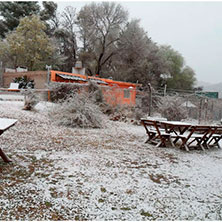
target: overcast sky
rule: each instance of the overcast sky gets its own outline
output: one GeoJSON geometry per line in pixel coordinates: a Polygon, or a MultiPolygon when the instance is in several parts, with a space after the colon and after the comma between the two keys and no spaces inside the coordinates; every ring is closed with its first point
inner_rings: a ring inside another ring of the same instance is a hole
{"type": "MultiPolygon", "coordinates": [[[[171,45],[176,50],[182,54],[185,59],[186,65],[187,65],[194,69],[198,81],[202,81],[210,83],[217,83],[222,82],[222,2],[218,1],[212,2],[201,1],[195,2],[190,2],[174,1],[170,2],[164,1],[163,2],[157,1],[154,2],[150,1],[120,1],[119,3],[127,10],[129,11],[129,19],[136,18],[141,20],[141,25],[148,34],[149,37],[158,44],[164,44],[171,45]]],[[[74,7],[78,10],[84,5],[91,2],[81,1],[57,1],[59,10],[63,10],[65,6],[69,5],[74,7]]]]}

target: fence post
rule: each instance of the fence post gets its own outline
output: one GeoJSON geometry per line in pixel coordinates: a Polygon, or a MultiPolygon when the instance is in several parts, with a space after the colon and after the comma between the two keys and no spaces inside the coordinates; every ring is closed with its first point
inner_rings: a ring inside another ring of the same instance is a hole
{"type": "Polygon", "coordinates": [[[3,87],[4,83],[3,85],[3,70],[2,61],[0,61],[0,87],[3,87]]]}
{"type": "Polygon", "coordinates": [[[152,90],[151,85],[152,84],[148,83],[149,95],[149,111],[148,115],[151,116],[152,106],[152,90]]]}
{"type": "Polygon", "coordinates": [[[50,80],[50,71],[52,67],[51,65],[49,66],[50,65],[46,65],[47,73],[47,84],[49,84],[50,80]]]}
{"type": "Polygon", "coordinates": [[[204,121],[206,122],[208,118],[208,99],[205,99],[204,102],[205,116],[204,121]]]}
{"type": "Polygon", "coordinates": [[[199,125],[201,121],[201,116],[202,106],[202,102],[203,98],[200,98],[199,111],[199,116],[198,121],[199,125]]]}
{"type": "Polygon", "coordinates": [[[167,84],[165,82],[164,87],[164,96],[163,94],[164,98],[166,96],[167,84]]]}

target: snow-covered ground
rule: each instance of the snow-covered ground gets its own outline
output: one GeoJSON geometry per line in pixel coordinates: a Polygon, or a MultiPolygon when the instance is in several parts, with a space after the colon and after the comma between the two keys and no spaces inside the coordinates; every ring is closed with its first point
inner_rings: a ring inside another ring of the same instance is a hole
{"type": "Polygon", "coordinates": [[[3,93],[5,94],[0,94],[0,100],[9,100],[7,101],[11,100],[9,101],[16,101],[14,100],[19,101],[23,101],[24,99],[24,95],[18,94],[11,94],[3,93]]]}
{"type": "Polygon", "coordinates": [[[23,103],[19,101],[0,101],[0,117],[5,117],[18,119],[17,124],[1,135],[0,146],[14,162],[10,164],[6,164],[0,159],[0,220],[7,220],[222,220],[222,150],[215,148],[209,150],[185,152],[175,148],[157,148],[143,142],[147,139],[143,126],[136,126],[124,123],[108,121],[104,129],[72,129],[55,125],[49,117],[47,111],[54,106],[43,102],[37,105],[35,112],[26,111],[22,110],[23,103]]]}

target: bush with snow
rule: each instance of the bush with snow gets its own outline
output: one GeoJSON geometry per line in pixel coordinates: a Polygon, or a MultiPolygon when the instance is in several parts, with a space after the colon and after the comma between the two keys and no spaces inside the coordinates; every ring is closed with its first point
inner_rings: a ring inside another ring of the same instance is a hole
{"type": "Polygon", "coordinates": [[[74,93],[78,91],[83,87],[79,85],[81,84],[66,83],[52,82],[47,86],[50,91],[50,99],[52,102],[56,102],[62,99],[65,99],[74,93]]]}
{"type": "Polygon", "coordinates": [[[187,118],[187,113],[185,109],[181,106],[181,102],[182,102],[180,97],[174,96],[164,96],[166,97],[162,97],[162,100],[160,105],[159,106],[159,111],[163,117],[167,118],[167,120],[172,121],[179,121],[183,119],[187,118]]]}
{"type": "Polygon", "coordinates": [[[103,103],[104,100],[103,97],[101,88],[95,83],[91,81],[87,82],[89,83],[83,84],[73,83],[69,83],[51,82],[50,85],[47,86],[50,91],[50,98],[52,102],[56,102],[62,99],[65,99],[69,97],[75,93],[77,93],[81,91],[84,91],[89,93],[89,95],[96,104],[103,103]]]}
{"type": "Polygon", "coordinates": [[[30,89],[22,91],[22,93],[24,96],[24,108],[22,109],[27,110],[33,110],[35,106],[36,106],[39,101],[39,99],[34,90],[30,89]]]}
{"type": "Polygon", "coordinates": [[[94,103],[90,97],[90,94],[89,94],[85,92],[80,92],[82,93],[75,93],[71,95],[70,95],[65,99],[59,101],[58,106],[54,107],[54,108],[50,113],[50,114],[53,119],[58,125],[62,125],[70,127],[92,128],[101,128],[103,125],[103,115],[100,110],[99,106],[98,106],[94,103]]]}

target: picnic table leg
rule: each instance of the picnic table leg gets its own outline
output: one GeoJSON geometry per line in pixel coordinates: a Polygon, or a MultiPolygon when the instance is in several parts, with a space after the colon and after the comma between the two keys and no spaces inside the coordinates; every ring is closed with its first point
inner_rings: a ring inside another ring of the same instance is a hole
{"type": "Polygon", "coordinates": [[[222,137],[220,137],[214,138],[215,141],[213,145],[217,145],[220,150],[221,148],[221,147],[219,143],[219,142],[221,138],[222,137]]]}
{"type": "Polygon", "coordinates": [[[201,144],[202,140],[202,138],[196,138],[197,143],[197,147],[198,145],[204,152],[205,150],[203,146],[203,144],[201,144]]]}
{"type": "Polygon", "coordinates": [[[189,149],[187,145],[185,144],[184,143],[184,147],[187,152],[189,152],[189,149]]]}
{"type": "Polygon", "coordinates": [[[181,138],[182,140],[182,144],[180,145],[180,149],[185,148],[186,151],[189,152],[189,149],[187,143],[188,139],[186,138],[181,138]]]}
{"type": "Polygon", "coordinates": [[[2,150],[0,147],[0,155],[4,161],[5,162],[7,163],[12,162],[2,150]]]}

